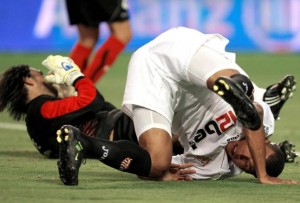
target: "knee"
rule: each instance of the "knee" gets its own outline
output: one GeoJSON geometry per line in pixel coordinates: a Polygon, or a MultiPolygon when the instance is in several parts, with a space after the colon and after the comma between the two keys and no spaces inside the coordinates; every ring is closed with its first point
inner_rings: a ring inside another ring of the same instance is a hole
{"type": "Polygon", "coordinates": [[[115,37],[125,44],[129,43],[129,42],[132,38],[132,34],[131,30],[124,30],[121,32],[117,32],[113,34],[115,37]]]}
{"type": "Polygon", "coordinates": [[[126,21],[120,22],[116,22],[109,25],[110,27],[111,34],[117,38],[125,44],[126,44],[132,39],[132,35],[133,36],[131,27],[129,22],[128,20],[126,21]]]}
{"type": "Polygon", "coordinates": [[[85,47],[92,48],[94,48],[96,45],[98,41],[98,37],[79,37],[78,42],[85,47]]]}

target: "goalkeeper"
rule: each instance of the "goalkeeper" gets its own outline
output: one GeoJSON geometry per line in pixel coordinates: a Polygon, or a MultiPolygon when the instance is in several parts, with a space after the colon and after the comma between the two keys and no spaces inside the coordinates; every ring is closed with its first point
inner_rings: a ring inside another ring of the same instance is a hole
{"type": "Polygon", "coordinates": [[[59,147],[54,137],[56,130],[60,128],[63,124],[70,124],[79,128],[85,135],[101,137],[105,139],[111,138],[112,140],[127,139],[137,142],[135,136],[131,120],[127,116],[117,109],[111,104],[105,101],[99,92],[95,88],[88,79],[84,78],[76,66],[67,58],[56,56],[49,56],[44,64],[53,72],[45,77],[47,81],[58,84],[74,85],[79,95],[61,100],[56,99],[57,93],[50,83],[45,83],[40,71],[34,69],[24,65],[13,67],[4,73],[4,77],[1,83],[0,111],[7,108],[14,119],[19,120],[26,116],[26,123],[29,134],[38,150],[43,154],[52,157],[57,157],[59,147]],[[57,67],[59,63],[61,67],[57,67]]]}

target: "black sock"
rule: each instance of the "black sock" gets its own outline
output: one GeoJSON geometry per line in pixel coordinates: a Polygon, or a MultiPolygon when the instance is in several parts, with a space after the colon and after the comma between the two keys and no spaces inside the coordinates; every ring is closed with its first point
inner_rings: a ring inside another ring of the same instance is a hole
{"type": "Polygon", "coordinates": [[[147,177],[150,171],[151,167],[151,158],[148,152],[142,148],[138,145],[128,140],[110,141],[99,138],[92,137],[81,135],[81,141],[88,154],[99,159],[100,161],[109,166],[116,169],[141,176],[147,177]]]}

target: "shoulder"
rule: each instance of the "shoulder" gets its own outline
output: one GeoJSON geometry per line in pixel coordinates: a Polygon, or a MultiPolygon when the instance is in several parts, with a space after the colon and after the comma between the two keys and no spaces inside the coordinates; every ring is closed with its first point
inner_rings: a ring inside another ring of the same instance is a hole
{"type": "Polygon", "coordinates": [[[58,100],[58,99],[52,96],[46,95],[41,95],[37,97],[32,100],[28,103],[28,108],[34,107],[34,108],[40,105],[44,105],[43,104],[48,101],[53,101],[58,100]]]}

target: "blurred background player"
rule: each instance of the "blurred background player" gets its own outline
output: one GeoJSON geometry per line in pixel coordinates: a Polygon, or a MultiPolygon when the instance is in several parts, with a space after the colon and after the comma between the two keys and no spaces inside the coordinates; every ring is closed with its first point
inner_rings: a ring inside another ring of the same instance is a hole
{"type": "Polygon", "coordinates": [[[72,25],[76,25],[78,29],[79,37],[70,54],[70,56],[79,67],[85,76],[89,78],[95,83],[100,79],[103,74],[108,70],[125,47],[132,37],[132,34],[126,0],[95,0],[91,1],[81,0],[66,0],[66,4],[70,23],[72,25]],[[99,23],[105,22],[108,24],[110,35],[106,41],[96,50],[93,58],[91,55],[97,44],[100,36],[99,23]]]}

